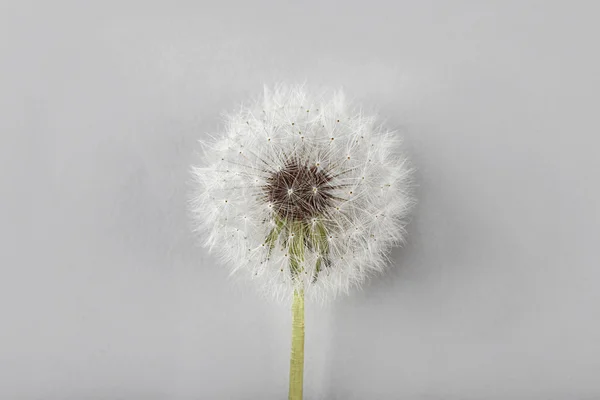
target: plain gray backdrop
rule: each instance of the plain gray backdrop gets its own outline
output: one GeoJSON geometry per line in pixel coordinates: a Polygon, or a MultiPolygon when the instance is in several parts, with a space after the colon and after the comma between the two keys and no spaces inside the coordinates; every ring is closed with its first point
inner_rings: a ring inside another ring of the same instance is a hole
{"type": "Polygon", "coordinates": [[[262,90],[262,85],[280,81],[344,87],[350,96],[375,109],[405,136],[406,148],[418,170],[418,198],[407,246],[394,250],[391,270],[325,308],[307,304],[305,399],[600,399],[599,110],[598,1],[409,1],[174,3],[104,1],[86,2],[44,1],[14,1],[0,5],[0,188],[0,399],[287,399],[290,320],[288,307],[266,302],[250,288],[234,284],[225,271],[191,236],[186,207],[190,164],[196,161],[197,140],[220,129],[221,113],[262,90]]]}

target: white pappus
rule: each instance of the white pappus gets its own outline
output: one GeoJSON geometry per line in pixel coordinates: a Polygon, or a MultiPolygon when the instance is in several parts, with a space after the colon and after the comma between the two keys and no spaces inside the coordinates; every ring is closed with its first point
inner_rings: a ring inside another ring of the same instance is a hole
{"type": "Polygon", "coordinates": [[[191,209],[197,233],[201,235],[204,243],[232,268],[232,273],[243,275],[259,284],[263,292],[279,299],[290,299],[295,288],[302,287],[307,297],[323,301],[362,283],[370,274],[382,271],[388,263],[387,255],[391,247],[403,243],[408,214],[414,202],[411,189],[412,168],[401,150],[401,139],[397,133],[386,129],[374,116],[364,115],[359,108],[347,102],[342,92],[319,91],[313,94],[302,85],[279,85],[270,90],[266,87],[259,100],[226,117],[225,132],[210,141],[202,142],[203,164],[192,168],[194,187],[191,199],[191,209]]]}

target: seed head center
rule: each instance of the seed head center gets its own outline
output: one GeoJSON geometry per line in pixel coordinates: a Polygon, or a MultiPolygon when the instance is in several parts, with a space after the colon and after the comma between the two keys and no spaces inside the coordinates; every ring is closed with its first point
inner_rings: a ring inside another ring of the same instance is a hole
{"type": "Polygon", "coordinates": [[[283,219],[309,222],[313,217],[325,214],[332,205],[333,189],[330,185],[331,177],[328,173],[314,164],[294,160],[288,162],[280,169],[271,173],[263,187],[266,199],[269,203],[273,205],[272,209],[283,219]]]}

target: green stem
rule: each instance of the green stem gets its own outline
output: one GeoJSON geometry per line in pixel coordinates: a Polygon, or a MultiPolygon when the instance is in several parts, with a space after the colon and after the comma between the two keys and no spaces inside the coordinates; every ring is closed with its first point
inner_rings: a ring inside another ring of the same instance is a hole
{"type": "Polygon", "coordinates": [[[303,394],[303,381],[304,359],[304,338],[305,334],[304,317],[304,293],[303,289],[295,289],[292,307],[292,341],[290,363],[289,390],[289,400],[302,400],[303,394]]]}
{"type": "Polygon", "coordinates": [[[305,240],[307,232],[307,227],[301,222],[292,222],[291,227],[291,237],[289,241],[289,249],[291,277],[295,285],[292,307],[292,337],[290,365],[289,400],[302,400],[303,394],[304,345],[304,298],[303,277],[304,269],[303,264],[304,260],[305,240]]]}

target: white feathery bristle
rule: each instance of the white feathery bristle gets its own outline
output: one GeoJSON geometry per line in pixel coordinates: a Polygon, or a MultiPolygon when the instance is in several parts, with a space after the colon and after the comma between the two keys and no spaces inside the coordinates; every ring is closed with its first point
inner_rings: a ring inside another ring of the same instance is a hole
{"type": "Polygon", "coordinates": [[[401,137],[378,123],[375,117],[363,114],[360,109],[348,103],[341,91],[311,93],[302,85],[278,85],[272,90],[265,87],[263,96],[256,102],[226,117],[225,132],[202,146],[204,151],[202,166],[193,166],[194,188],[190,202],[196,231],[201,236],[205,245],[231,267],[232,274],[255,281],[264,293],[281,300],[290,300],[294,288],[301,284],[308,299],[324,301],[359,285],[371,274],[381,272],[388,263],[387,255],[391,247],[403,243],[408,214],[414,203],[411,190],[412,167],[401,151],[401,137]],[[319,251],[306,240],[302,246],[301,274],[293,275],[290,257],[294,252],[291,226],[296,221],[306,227],[307,236],[320,228],[323,251],[319,251]],[[274,230],[280,233],[267,242],[274,230]]]}

